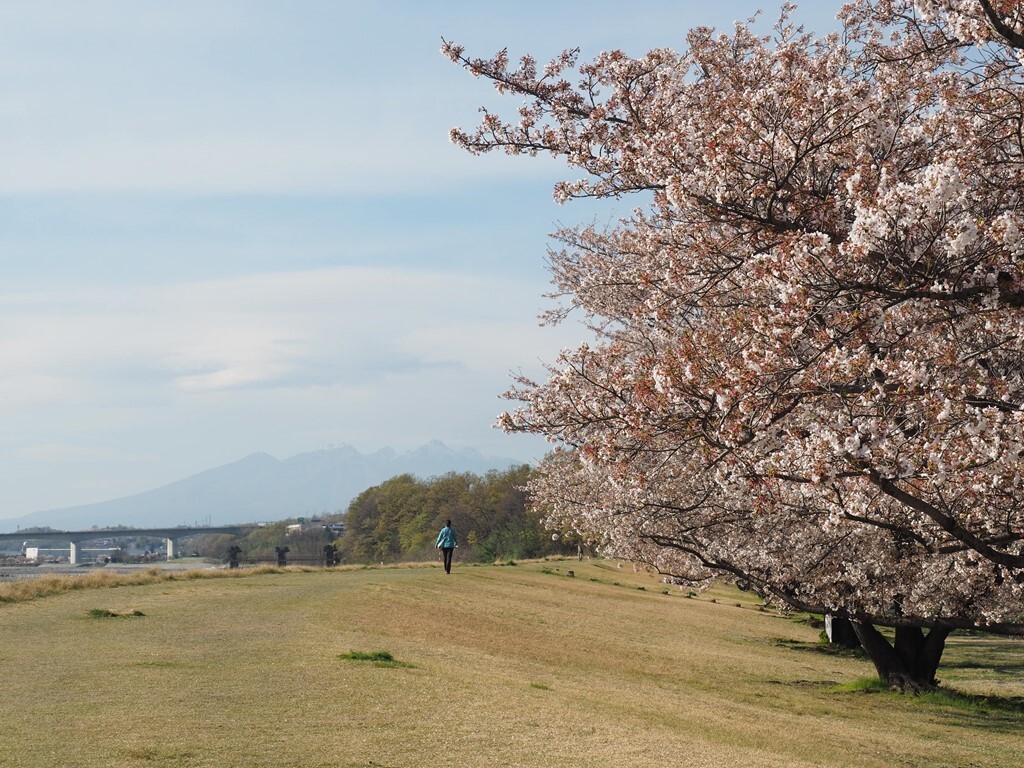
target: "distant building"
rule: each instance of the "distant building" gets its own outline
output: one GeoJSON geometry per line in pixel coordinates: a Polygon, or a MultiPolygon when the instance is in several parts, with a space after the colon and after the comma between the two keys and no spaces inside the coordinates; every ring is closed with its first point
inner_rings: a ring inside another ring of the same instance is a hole
{"type": "Polygon", "coordinates": [[[70,548],[53,548],[31,547],[25,547],[25,558],[31,561],[39,562],[42,561],[51,561],[61,559],[70,559],[70,548]]]}
{"type": "Polygon", "coordinates": [[[289,536],[310,531],[319,530],[326,530],[332,537],[336,538],[344,533],[344,522],[339,522],[328,524],[324,524],[323,519],[319,517],[315,517],[307,519],[300,517],[297,523],[286,525],[286,535],[289,536]]]}
{"type": "MultiPolygon", "coordinates": [[[[108,562],[117,562],[123,559],[123,550],[119,547],[105,547],[103,548],[78,548],[78,561],[84,563],[95,561],[108,562]]],[[[70,548],[59,548],[25,547],[24,554],[26,559],[34,562],[64,560],[70,560],[70,548]]]]}

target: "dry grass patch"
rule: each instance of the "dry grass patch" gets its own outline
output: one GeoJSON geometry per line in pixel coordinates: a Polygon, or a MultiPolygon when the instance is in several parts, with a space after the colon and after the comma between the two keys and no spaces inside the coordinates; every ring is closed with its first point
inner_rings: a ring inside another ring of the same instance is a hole
{"type": "MultiPolygon", "coordinates": [[[[52,574],[0,584],[0,603],[24,602],[69,592],[202,579],[239,578],[269,574],[315,572],[325,569],[317,567],[301,566],[280,567],[269,565],[235,569],[213,568],[200,568],[185,570],[165,570],[155,567],[132,573],[121,573],[114,571],[97,571],[82,575],[68,575],[52,574]]],[[[360,569],[361,566],[345,566],[332,570],[345,570],[360,569]]]]}
{"type": "MultiPolygon", "coordinates": [[[[103,593],[110,611],[145,610],[145,621],[83,621],[96,593],[69,591],[41,600],[0,605],[0,661],[16,675],[0,700],[5,746],[20,768],[66,764],[93,766],[309,768],[320,766],[551,766],[589,768],[608,765],[796,768],[849,765],[860,768],[1012,765],[1024,748],[1024,715],[990,706],[981,715],[934,702],[835,689],[839,684],[872,674],[870,664],[860,660],[798,651],[777,645],[779,637],[813,644],[818,630],[759,610],[752,596],[722,587],[689,599],[650,574],[609,563],[569,561],[455,568],[449,577],[435,567],[265,573],[247,578],[172,580],[126,586],[103,593]],[[387,672],[366,661],[338,659],[353,649],[377,649],[415,666],[387,672]]],[[[988,653],[1011,665],[1014,647],[972,647],[967,637],[955,670],[976,696],[1024,696],[1024,683],[982,666],[988,653]]]]}

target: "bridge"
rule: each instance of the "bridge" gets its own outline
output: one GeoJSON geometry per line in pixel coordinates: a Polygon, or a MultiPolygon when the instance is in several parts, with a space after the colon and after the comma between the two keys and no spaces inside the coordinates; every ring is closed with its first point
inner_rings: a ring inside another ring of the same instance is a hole
{"type": "Polygon", "coordinates": [[[23,542],[28,541],[62,543],[67,541],[70,545],[70,565],[78,564],[78,548],[81,543],[101,539],[136,537],[161,538],[166,540],[168,560],[173,560],[176,556],[177,543],[182,539],[203,535],[214,534],[243,535],[257,526],[253,524],[227,526],[156,528],[91,529],[86,531],[70,531],[20,532],[0,534],[0,542],[13,541],[23,542]]]}

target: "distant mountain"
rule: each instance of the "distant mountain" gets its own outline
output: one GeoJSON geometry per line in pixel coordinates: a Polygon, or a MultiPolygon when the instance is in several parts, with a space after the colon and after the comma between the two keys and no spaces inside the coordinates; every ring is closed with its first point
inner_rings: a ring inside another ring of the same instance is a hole
{"type": "Polygon", "coordinates": [[[151,491],[100,503],[43,511],[0,522],[10,532],[17,527],[46,526],[60,530],[75,530],[122,525],[149,527],[188,525],[208,520],[214,525],[277,520],[343,511],[357,494],[396,475],[408,473],[424,479],[455,471],[482,474],[493,469],[503,470],[520,462],[505,458],[486,457],[471,449],[456,451],[436,440],[415,450],[399,454],[388,448],[364,455],[348,445],[304,453],[282,460],[264,453],[254,453],[234,463],[211,469],[151,491]]]}

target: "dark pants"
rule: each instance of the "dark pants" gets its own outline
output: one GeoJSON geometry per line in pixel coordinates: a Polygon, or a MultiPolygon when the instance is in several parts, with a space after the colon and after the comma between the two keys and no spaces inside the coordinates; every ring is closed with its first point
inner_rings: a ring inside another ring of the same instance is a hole
{"type": "Polygon", "coordinates": [[[450,547],[445,547],[447,548],[442,548],[444,563],[444,569],[446,573],[450,573],[451,569],[452,557],[454,548],[450,547]]]}

